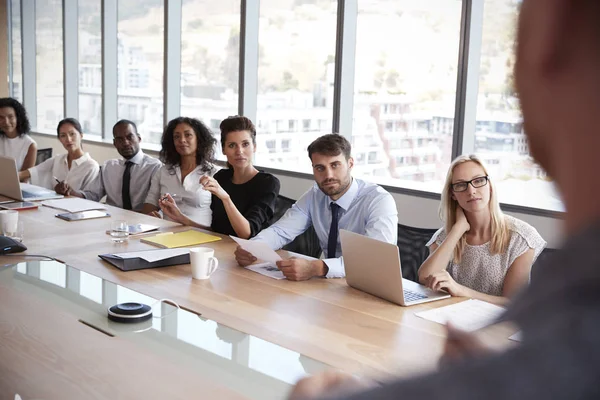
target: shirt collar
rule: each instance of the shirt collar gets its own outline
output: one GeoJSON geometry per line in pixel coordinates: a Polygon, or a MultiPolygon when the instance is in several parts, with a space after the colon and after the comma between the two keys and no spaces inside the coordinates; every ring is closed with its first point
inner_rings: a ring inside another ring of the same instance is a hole
{"type": "MultiPolygon", "coordinates": [[[[85,152],[82,156],[75,160],[73,160],[73,163],[78,166],[84,163],[85,162],[89,161],[90,158],[89,153],[85,152]]],[[[65,161],[67,161],[67,157],[65,157],[65,161]]]]}
{"type": "Polygon", "coordinates": [[[358,184],[356,180],[352,178],[352,182],[349,188],[346,193],[345,193],[338,199],[334,202],[338,205],[345,211],[347,211],[349,207],[355,198],[358,192],[358,184]]]}
{"type": "Polygon", "coordinates": [[[131,162],[134,164],[138,165],[142,163],[144,156],[144,154],[142,150],[140,149],[132,158],[128,159],[122,159],[124,165],[127,161],[131,162]]]}

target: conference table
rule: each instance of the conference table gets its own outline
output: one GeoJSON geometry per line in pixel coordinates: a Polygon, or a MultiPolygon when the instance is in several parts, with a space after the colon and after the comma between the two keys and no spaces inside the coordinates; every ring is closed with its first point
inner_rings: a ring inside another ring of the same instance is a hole
{"type": "MultiPolygon", "coordinates": [[[[113,243],[106,232],[114,219],[159,226],[159,232],[175,232],[191,229],[172,222],[105,205],[112,217],[69,222],[54,217],[60,211],[45,206],[19,212],[19,219],[24,222],[24,244],[29,248],[26,252],[0,257],[0,273],[0,337],[20,329],[22,335],[12,338],[14,345],[33,351],[32,341],[41,347],[29,356],[12,354],[0,342],[0,384],[18,394],[27,382],[23,371],[40,369],[34,359],[59,355],[44,354],[43,346],[60,349],[66,362],[83,383],[89,377],[91,386],[100,373],[105,392],[98,392],[98,398],[138,398],[142,392],[158,399],[160,393],[176,398],[191,398],[190,393],[198,393],[198,398],[283,398],[297,378],[329,368],[385,379],[394,376],[406,377],[435,369],[445,342],[444,326],[415,316],[417,312],[465,300],[454,298],[408,307],[401,307],[349,287],[344,280],[315,278],[301,282],[274,279],[238,266],[234,258],[235,242],[226,236],[213,233],[222,240],[202,245],[214,249],[220,268],[207,280],[192,280],[190,264],[123,272],[101,259],[97,255],[156,249],[136,236],[121,244],[113,243]],[[140,333],[121,332],[116,324],[107,325],[106,307],[124,301],[128,296],[150,305],[158,299],[171,299],[182,309],[163,303],[159,308],[169,316],[152,323],[158,326],[140,333]],[[218,346],[226,345],[227,363],[211,377],[212,365],[219,365],[218,351],[185,347],[200,337],[218,346]],[[39,277],[61,275],[58,287],[39,277]],[[86,360],[96,360],[88,371],[76,366],[86,360]],[[8,369],[5,356],[11,355],[17,361],[8,369]],[[95,302],[86,300],[95,296],[84,293],[85,286],[98,297],[95,302]],[[195,339],[180,343],[188,330],[195,339]],[[38,334],[35,338],[27,336],[25,326],[38,334]],[[51,257],[61,262],[46,260],[35,256],[51,257]],[[235,339],[223,341],[221,336],[235,339]],[[30,286],[36,289],[20,290],[30,286]]],[[[502,326],[485,331],[486,341],[500,348],[507,347],[515,328],[502,326]]],[[[54,379],[69,381],[70,370],[66,366],[54,379]]],[[[53,387],[51,382],[36,380],[34,386],[41,388],[53,387]]],[[[289,253],[280,250],[281,257],[290,257],[289,253]]]]}

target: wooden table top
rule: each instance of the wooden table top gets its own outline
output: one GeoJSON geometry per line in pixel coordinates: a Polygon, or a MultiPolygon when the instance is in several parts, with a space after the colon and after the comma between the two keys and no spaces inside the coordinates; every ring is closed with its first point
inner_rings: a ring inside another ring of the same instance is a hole
{"type": "MultiPolygon", "coordinates": [[[[151,245],[140,242],[138,238],[130,238],[127,244],[113,244],[106,232],[113,218],[123,219],[129,222],[159,225],[162,231],[184,230],[189,229],[174,223],[108,206],[112,218],[70,222],[55,218],[56,210],[44,207],[34,210],[21,211],[19,218],[25,222],[25,245],[29,248],[26,253],[51,256],[81,270],[156,298],[168,298],[176,301],[183,307],[199,313],[204,317],[277,344],[346,371],[380,376],[390,374],[407,376],[435,368],[445,340],[445,330],[441,325],[415,317],[416,312],[464,300],[455,298],[409,307],[401,307],[346,286],[345,279],[314,279],[302,282],[272,279],[237,266],[233,253],[236,245],[230,238],[220,235],[222,240],[204,245],[214,249],[220,266],[210,280],[200,281],[191,279],[191,268],[189,264],[162,268],[124,272],[97,258],[98,254],[154,249],[151,245]]],[[[504,344],[513,332],[501,331],[495,334],[495,340],[504,344]]],[[[0,264],[15,262],[19,257],[0,257],[0,264]]]]}

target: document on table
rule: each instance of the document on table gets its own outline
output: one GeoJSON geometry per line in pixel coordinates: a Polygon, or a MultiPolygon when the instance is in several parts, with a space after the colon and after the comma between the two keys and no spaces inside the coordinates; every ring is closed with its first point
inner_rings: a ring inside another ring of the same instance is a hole
{"type": "Polygon", "coordinates": [[[114,253],[113,255],[120,258],[124,259],[135,258],[140,258],[144,260],[149,262],[153,262],[165,259],[182,255],[189,253],[189,248],[178,248],[174,249],[169,249],[149,250],[132,252],[120,253],[114,253]]]}
{"type": "Polygon", "coordinates": [[[414,313],[418,317],[445,325],[449,322],[458,329],[470,332],[477,330],[492,324],[501,316],[505,309],[499,306],[478,300],[471,299],[462,302],[430,310],[422,312],[414,313]]]}
{"type": "Polygon", "coordinates": [[[91,210],[102,210],[107,208],[103,204],[89,200],[77,198],[63,198],[65,199],[49,200],[43,201],[42,205],[53,208],[67,211],[73,213],[91,210]]]}
{"type": "Polygon", "coordinates": [[[255,257],[263,262],[247,266],[246,268],[263,275],[276,279],[285,279],[285,277],[281,271],[277,267],[275,263],[282,259],[275,251],[271,249],[267,243],[259,241],[254,241],[242,239],[234,236],[230,236],[238,245],[255,256],[255,257]]]}
{"type": "Polygon", "coordinates": [[[522,331],[519,331],[509,337],[509,341],[510,340],[518,342],[522,342],[522,331]]]}

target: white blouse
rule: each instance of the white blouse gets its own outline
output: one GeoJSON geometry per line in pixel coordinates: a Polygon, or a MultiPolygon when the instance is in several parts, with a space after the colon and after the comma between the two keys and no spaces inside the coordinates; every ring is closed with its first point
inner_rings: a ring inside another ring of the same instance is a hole
{"type": "MultiPolygon", "coordinates": [[[[472,245],[466,244],[462,255],[460,265],[450,261],[447,268],[448,272],[456,282],[479,292],[491,295],[502,296],[502,292],[506,273],[516,259],[530,249],[534,249],[534,262],[547,244],[534,227],[524,222],[511,216],[505,215],[509,228],[511,236],[506,252],[499,254],[490,254],[490,242],[480,245],[472,245]]],[[[444,228],[440,228],[433,236],[427,244],[428,248],[434,243],[441,245],[447,236],[444,228]]]]}
{"type": "Polygon", "coordinates": [[[22,167],[23,163],[31,145],[36,142],[27,134],[22,135],[14,138],[9,138],[5,135],[0,135],[0,156],[10,157],[15,158],[17,166],[17,170],[20,171],[22,167]]]}
{"type": "Polygon", "coordinates": [[[99,166],[97,162],[90,157],[89,153],[85,153],[82,157],[72,161],[71,169],[68,168],[67,154],[55,156],[28,170],[31,176],[31,183],[35,185],[41,186],[52,190],[57,184],[55,178],[61,181],[65,181],[73,190],[81,190],[96,178],[99,173],[99,166]]]}
{"type": "Polygon", "coordinates": [[[167,193],[174,195],[174,199],[182,213],[195,222],[206,227],[210,227],[212,222],[211,197],[211,193],[203,188],[200,182],[200,178],[205,175],[209,176],[213,176],[216,171],[215,168],[208,172],[202,171],[201,166],[197,166],[193,171],[186,176],[182,185],[181,178],[181,170],[180,166],[163,165],[154,175],[145,202],[146,203],[159,207],[159,198],[163,195],[167,193]]]}

